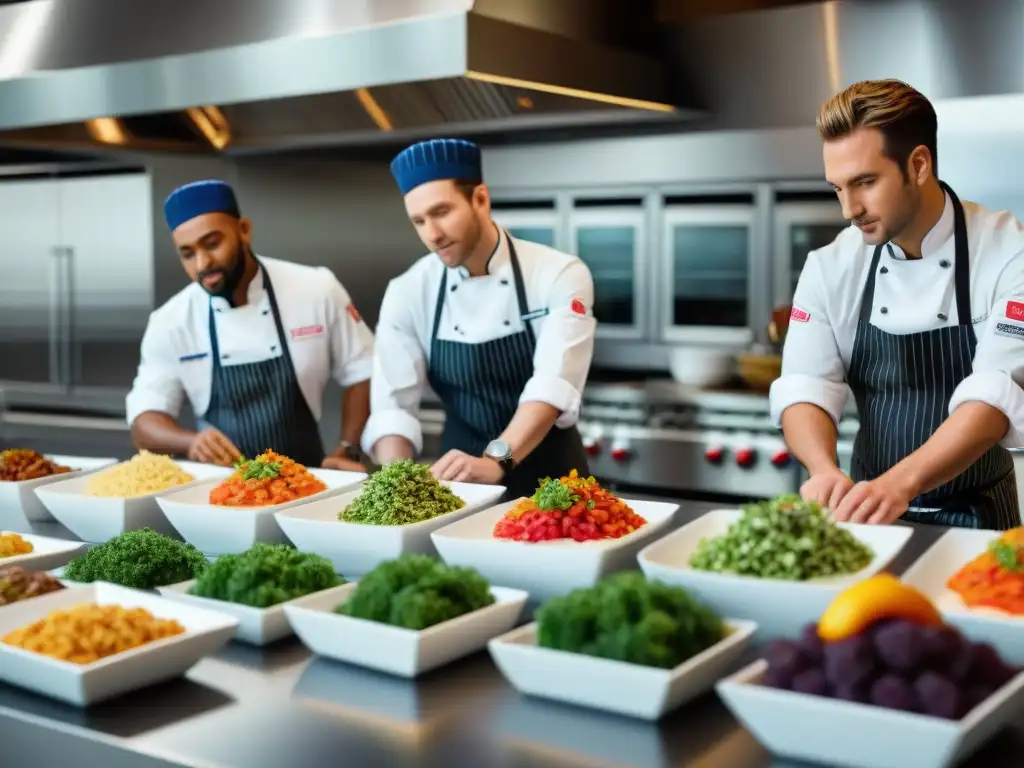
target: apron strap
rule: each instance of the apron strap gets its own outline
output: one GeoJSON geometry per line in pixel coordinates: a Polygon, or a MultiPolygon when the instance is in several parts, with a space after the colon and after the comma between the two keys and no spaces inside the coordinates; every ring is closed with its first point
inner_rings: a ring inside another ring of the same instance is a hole
{"type": "Polygon", "coordinates": [[[972,319],[972,311],[970,297],[970,260],[965,215],[962,204],[954,191],[944,182],[940,182],[941,187],[950,197],[953,204],[954,216],[954,234],[955,250],[954,273],[955,292],[958,316],[958,324],[967,327],[970,332],[972,343],[976,343],[972,319]]]}
{"type": "Polygon", "coordinates": [[[520,265],[515,247],[511,237],[506,230],[505,234],[509,248],[510,261],[512,267],[515,287],[520,315],[523,319],[523,324],[531,345],[536,345],[535,334],[528,318],[530,311],[526,295],[525,286],[520,265]]]}
{"type": "Polygon", "coordinates": [[[883,248],[883,245],[877,245],[874,251],[868,277],[866,281],[862,296],[862,300],[859,319],[864,323],[869,323],[873,307],[873,301],[875,289],[875,281],[879,263],[883,248]]]}
{"type": "Polygon", "coordinates": [[[446,296],[448,269],[445,267],[442,274],[436,305],[430,342],[431,346],[437,338],[439,328],[443,312],[444,304],[446,296]]]}

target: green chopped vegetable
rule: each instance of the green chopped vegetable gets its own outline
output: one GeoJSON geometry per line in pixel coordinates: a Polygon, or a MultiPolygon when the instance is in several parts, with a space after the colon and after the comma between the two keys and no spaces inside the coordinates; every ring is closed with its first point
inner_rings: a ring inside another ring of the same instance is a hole
{"type": "Polygon", "coordinates": [[[356,618],[379,622],[413,630],[422,630],[495,603],[487,581],[475,569],[449,566],[427,555],[409,554],[396,559],[382,563],[361,579],[347,601],[336,608],[336,613],[356,618]]]}
{"type": "Polygon", "coordinates": [[[242,481],[272,479],[277,477],[281,470],[281,465],[279,462],[269,461],[259,458],[248,460],[243,456],[234,464],[235,468],[242,471],[242,481]]]}
{"type": "Polygon", "coordinates": [[[566,511],[579,500],[579,496],[569,487],[556,479],[545,478],[539,486],[532,499],[540,510],[557,510],[566,511]]]}
{"type": "Polygon", "coordinates": [[[539,646],[551,649],[659,668],[673,668],[722,640],[729,633],[726,625],[715,612],[692,597],[686,590],[647,580],[638,572],[630,571],[612,575],[589,588],[577,589],[546,602],[536,613],[539,646]]]}
{"type": "Polygon", "coordinates": [[[1012,572],[1024,572],[1024,545],[1013,543],[999,539],[997,539],[990,544],[989,549],[995,557],[1000,567],[1004,570],[1012,572]]]}
{"type": "Polygon", "coordinates": [[[150,529],[139,529],[120,534],[70,562],[64,570],[63,579],[80,582],[106,581],[134,589],[149,589],[190,580],[202,573],[210,564],[200,551],[190,544],[168,537],[150,529]]]}
{"type": "Polygon", "coordinates": [[[689,564],[696,569],[764,578],[798,581],[854,573],[866,567],[874,557],[871,549],[847,531],[831,521],[827,510],[796,495],[786,495],[773,500],[744,507],[741,518],[731,525],[724,535],[701,541],[689,564]]]}
{"type": "Polygon", "coordinates": [[[388,526],[411,524],[426,521],[464,507],[466,503],[430,474],[429,465],[418,464],[411,460],[404,460],[389,464],[371,475],[365,482],[359,494],[337,517],[344,522],[388,526]]]}
{"type": "Polygon", "coordinates": [[[260,608],[265,608],[315,592],[344,584],[345,580],[336,573],[330,560],[319,555],[299,552],[289,545],[258,543],[244,553],[221,556],[210,565],[189,590],[192,595],[260,608]]]}

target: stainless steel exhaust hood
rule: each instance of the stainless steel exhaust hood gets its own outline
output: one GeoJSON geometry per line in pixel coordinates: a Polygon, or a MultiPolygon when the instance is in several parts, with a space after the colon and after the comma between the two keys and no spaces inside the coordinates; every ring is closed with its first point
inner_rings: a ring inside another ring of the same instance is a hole
{"type": "Polygon", "coordinates": [[[35,0],[0,8],[0,145],[86,147],[241,152],[401,141],[419,134],[482,132],[535,127],[673,121],[701,114],[673,96],[667,65],[643,49],[648,39],[636,27],[655,24],[653,2],[639,0],[177,0],[35,0]]]}

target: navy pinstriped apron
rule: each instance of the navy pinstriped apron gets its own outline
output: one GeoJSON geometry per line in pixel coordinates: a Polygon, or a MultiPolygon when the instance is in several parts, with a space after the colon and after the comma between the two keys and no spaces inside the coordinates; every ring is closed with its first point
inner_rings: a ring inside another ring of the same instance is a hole
{"type": "MultiPolygon", "coordinates": [[[[537,313],[530,313],[520,266],[512,239],[506,233],[519,311],[524,323],[524,330],[499,338],[477,344],[437,339],[448,287],[446,268],[441,281],[432,329],[428,378],[430,385],[442,401],[446,416],[441,448],[443,454],[451,449],[460,450],[472,456],[481,456],[489,442],[498,438],[508,425],[519,405],[519,399],[534,370],[533,357],[537,341],[529,320],[537,313]]],[[[587,458],[579,432],[575,427],[565,430],[554,427],[536,449],[502,481],[508,499],[533,495],[540,478],[564,476],[575,467],[583,476],[589,474],[587,458]]]]}
{"type": "MultiPolygon", "coordinates": [[[[970,299],[970,266],[964,209],[954,192],[942,183],[953,204],[955,223],[955,293],[959,325],[900,336],[886,333],[871,324],[876,276],[884,246],[876,246],[864,292],[847,382],[855,395],[860,421],[852,459],[852,478],[856,481],[873,480],[923,445],[946,419],[953,390],[972,372],[977,340],[973,329],[970,299]]],[[[1022,524],[1012,455],[998,444],[990,449],[957,478],[914,499],[903,517],[906,521],[960,527],[1005,530],[1022,524]]]]}
{"type": "Polygon", "coordinates": [[[310,467],[319,467],[325,456],[317,423],[299,386],[270,277],[265,268],[260,265],[278,340],[269,349],[274,353],[280,345],[281,355],[259,362],[222,366],[229,356],[220,354],[215,321],[215,309],[210,301],[209,328],[213,367],[210,404],[201,420],[224,433],[246,457],[251,458],[269,449],[310,467]]]}

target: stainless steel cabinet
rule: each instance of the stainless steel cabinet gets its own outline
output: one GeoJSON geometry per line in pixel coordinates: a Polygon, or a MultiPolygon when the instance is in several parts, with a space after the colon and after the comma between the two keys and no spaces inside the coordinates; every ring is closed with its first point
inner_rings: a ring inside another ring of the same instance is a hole
{"type": "Polygon", "coordinates": [[[791,304],[795,288],[809,252],[825,246],[832,242],[850,223],[843,218],[839,203],[835,201],[785,202],[777,203],[774,210],[774,221],[773,298],[775,307],[791,304]]]}

